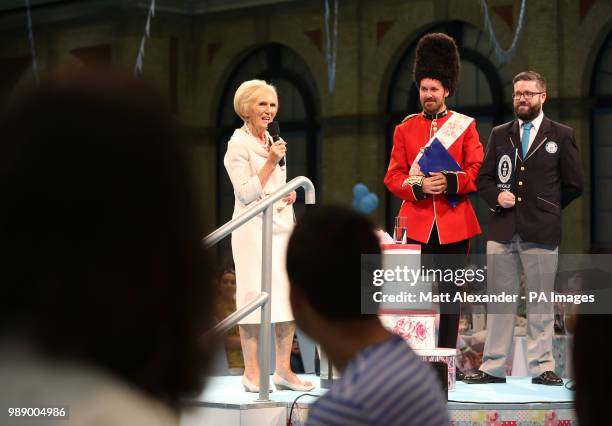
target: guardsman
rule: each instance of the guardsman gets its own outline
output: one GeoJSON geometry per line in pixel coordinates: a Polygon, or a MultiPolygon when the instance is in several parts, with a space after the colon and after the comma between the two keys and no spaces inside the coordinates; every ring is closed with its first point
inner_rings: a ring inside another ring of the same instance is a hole
{"type": "MultiPolygon", "coordinates": [[[[460,66],[458,49],[455,40],[441,32],[424,35],[418,42],[413,72],[415,84],[418,88],[422,112],[410,115],[395,128],[393,149],[384,182],[392,193],[404,201],[398,214],[408,219],[408,242],[421,244],[421,254],[432,254],[433,267],[439,269],[462,268],[467,260],[470,238],[480,233],[480,228],[474,211],[467,195],[476,191],[476,178],[483,159],[483,151],[473,118],[447,109],[445,100],[456,88],[460,66]],[[434,172],[426,176],[420,169],[419,162],[426,147],[436,137],[459,166],[459,170],[434,172]]],[[[440,308],[441,314],[438,343],[439,347],[456,348],[459,320],[459,303],[444,303],[440,308]]],[[[442,282],[440,286],[440,292],[451,293],[451,299],[457,288],[452,282],[442,282]]]]}

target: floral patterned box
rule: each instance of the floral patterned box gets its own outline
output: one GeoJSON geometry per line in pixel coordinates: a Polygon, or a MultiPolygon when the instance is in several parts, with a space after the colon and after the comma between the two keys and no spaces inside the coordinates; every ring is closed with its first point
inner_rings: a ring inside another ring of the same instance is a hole
{"type": "Polygon", "coordinates": [[[427,310],[417,311],[405,311],[379,310],[379,317],[384,327],[393,333],[399,335],[404,338],[413,349],[434,349],[436,346],[435,329],[435,312],[427,310]]]}

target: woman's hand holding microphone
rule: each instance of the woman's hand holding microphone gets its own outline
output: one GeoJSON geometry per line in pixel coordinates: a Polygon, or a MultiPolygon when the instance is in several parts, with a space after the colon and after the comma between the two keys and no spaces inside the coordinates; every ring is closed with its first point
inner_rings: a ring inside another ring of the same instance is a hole
{"type": "Polygon", "coordinates": [[[268,149],[268,157],[262,169],[258,172],[258,176],[260,180],[262,188],[264,187],[268,180],[270,176],[273,172],[278,164],[286,155],[287,150],[285,141],[281,139],[277,140],[279,141],[272,142],[268,149]]]}
{"type": "Polygon", "coordinates": [[[278,141],[274,142],[269,146],[268,151],[269,152],[268,161],[274,165],[278,164],[279,161],[286,156],[287,149],[285,140],[279,139],[278,141]]]}
{"type": "MultiPolygon", "coordinates": [[[[286,156],[287,149],[285,140],[280,139],[277,141],[272,143],[269,149],[269,161],[273,161],[275,166],[282,158],[286,156]]],[[[290,205],[294,203],[296,199],[296,191],[291,192],[281,199],[286,205],[290,205]]]]}

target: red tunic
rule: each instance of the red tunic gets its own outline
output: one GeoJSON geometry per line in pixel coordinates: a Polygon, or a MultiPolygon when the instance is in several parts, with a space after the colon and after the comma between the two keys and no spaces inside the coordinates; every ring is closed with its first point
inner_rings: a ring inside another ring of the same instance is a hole
{"type": "MultiPolygon", "coordinates": [[[[458,204],[453,209],[445,195],[423,194],[412,186],[403,183],[410,177],[409,172],[412,163],[422,147],[428,142],[433,133],[432,122],[420,113],[409,118],[395,128],[394,141],[390,162],[384,181],[388,189],[395,195],[404,200],[398,215],[408,217],[408,238],[425,243],[428,243],[434,222],[436,222],[441,245],[467,239],[481,232],[475,213],[466,194],[476,191],[476,178],[483,160],[483,148],[480,142],[474,120],[450,147],[448,151],[461,167],[463,171],[456,173],[456,182],[451,182],[453,175],[447,175],[449,193],[455,192],[460,195],[458,204]]],[[[436,120],[438,130],[453,114],[450,112],[443,117],[436,120]]]]}

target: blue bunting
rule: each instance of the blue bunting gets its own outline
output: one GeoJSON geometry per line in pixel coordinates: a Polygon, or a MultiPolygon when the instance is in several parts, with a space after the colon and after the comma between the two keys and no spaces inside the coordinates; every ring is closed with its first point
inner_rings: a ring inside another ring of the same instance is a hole
{"type": "Polygon", "coordinates": [[[330,11],[329,0],[325,0],[325,28],[326,44],[325,48],[326,52],[326,60],[328,71],[328,90],[330,94],[334,92],[336,77],[336,59],[338,36],[337,25],[338,27],[338,4],[339,0],[334,0],[334,7],[333,28],[330,28],[330,11]]]}
{"type": "Polygon", "coordinates": [[[155,14],[155,0],[151,0],[151,3],[148,14],[144,33],[142,37],[137,57],[134,71],[134,75],[137,76],[142,75],[143,61],[145,54],[144,50],[145,44],[146,39],[150,37],[150,31],[151,21],[155,14]]]}
{"type": "Polygon", "coordinates": [[[503,50],[500,45],[495,34],[489,13],[489,9],[486,0],[481,0],[481,4],[484,16],[484,25],[487,31],[496,56],[501,65],[510,62],[516,51],[516,49],[523,27],[526,5],[526,0],[522,0],[518,19],[518,23],[510,46],[507,50],[503,50]]]}
{"type": "Polygon", "coordinates": [[[33,27],[31,15],[31,9],[30,0],[25,0],[27,17],[28,35],[30,44],[32,60],[32,69],[35,79],[38,84],[39,81],[39,76],[36,51],[33,33],[33,27]]]}

